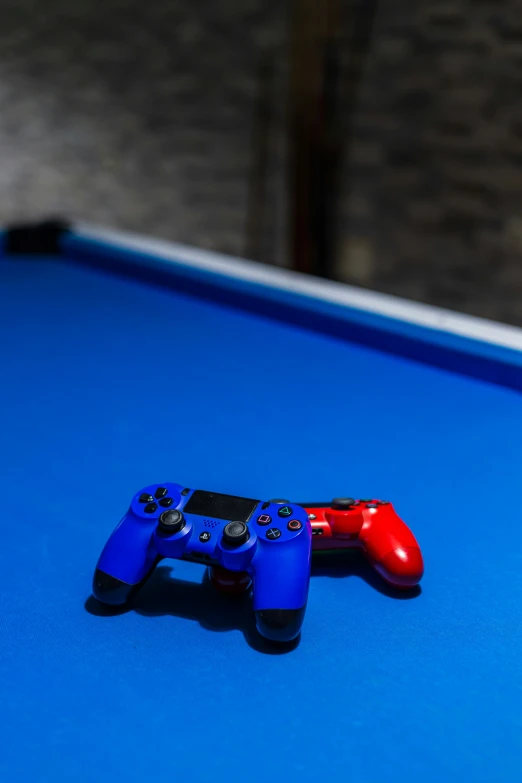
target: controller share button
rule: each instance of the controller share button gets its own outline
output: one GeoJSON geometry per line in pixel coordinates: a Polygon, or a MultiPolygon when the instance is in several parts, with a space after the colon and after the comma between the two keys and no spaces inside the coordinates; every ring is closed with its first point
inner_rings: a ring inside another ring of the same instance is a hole
{"type": "Polygon", "coordinates": [[[299,520],[295,519],[293,519],[287,524],[288,530],[295,532],[298,531],[302,528],[302,524],[299,520]]]}
{"type": "Polygon", "coordinates": [[[274,540],[278,539],[281,535],[281,531],[277,528],[274,527],[267,530],[266,535],[267,539],[272,540],[274,540]]]}

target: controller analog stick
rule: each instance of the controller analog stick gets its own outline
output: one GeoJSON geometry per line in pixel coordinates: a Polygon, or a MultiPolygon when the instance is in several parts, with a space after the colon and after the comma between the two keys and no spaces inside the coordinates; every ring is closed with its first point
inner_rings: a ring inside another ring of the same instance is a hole
{"type": "Polygon", "coordinates": [[[355,505],[355,499],[347,497],[334,498],[331,505],[332,509],[337,510],[348,510],[355,505]]]}
{"type": "Polygon", "coordinates": [[[160,528],[164,533],[173,534],[179,532],[185,527],[185,519],[182,513],[178,509],[171,510],[165,511],[160,515],[158,522],[160,528]]]}
{"type": "Polygon", "coordinates": [[[238,521],[234,521],[227,524],[223,530],[223,540],[232,547],[237,547],[245,543],[249,538],[249,531],[247,526],[245,523],[238,521]]]}

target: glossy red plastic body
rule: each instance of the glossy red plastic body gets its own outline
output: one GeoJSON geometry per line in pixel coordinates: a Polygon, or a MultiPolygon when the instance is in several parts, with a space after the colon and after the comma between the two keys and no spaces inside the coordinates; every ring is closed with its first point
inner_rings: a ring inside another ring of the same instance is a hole
{"type": "Polygon", "coordinates": [[[353,548],[360,548],[375,568],[386,581],[395,587],[406,589],[417,585],[423,576],[424,568],[421,550],[412,532],[397,514],[391,503],[377,500],[356,501],[350,509],[337,509],[327,505],[319,507],[305,507],[312,523],[313,551],[353,548]]]}
{"type": "MultiPolygon", "coordinates": [[[[302,504],[307,512],[312,523],[312,551],[327,551],[347,549],[360,549],[378,572],[389,584],[398,589],[408,589],[417,585],[423,576],[424,568],[421,550],[412,532],[395,511],[391,503],[378,500],[357,500],[347,508],[335,508],[329,503],[302,504]]],[[[213,568],[210,572],[211,583],[220,591],[232,594],[242,593],[250,586],[249,579],[238,573],[233,574],[221,568],[213,568]]]]}

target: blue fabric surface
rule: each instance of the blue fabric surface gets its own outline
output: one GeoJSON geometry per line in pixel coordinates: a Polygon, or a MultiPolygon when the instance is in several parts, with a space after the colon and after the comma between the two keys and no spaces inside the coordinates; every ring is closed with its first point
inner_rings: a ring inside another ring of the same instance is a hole
{"type": "Polygon", "coordinates": [[[49,261],[4,260],[0,262],[0,324],[2,367],[0,388],[2,577],[0,624],[0,779],[6,781],[179,780],[346,780],[352,783],[458,780],[520,780],[522,533],[519,493],[521,472],[522,398],[519,393],[197,299],[49,261]],[[164,480],[247,496],[318,500],[341,494],[387,497],[413,529],[424,551],[426,573],[419,596],[397,598],[355,556],[316,561],[301,644],[286,654],[275,654],[255,637],[250,600],[230,601],[211,592],[201,567],[180,561],[161,565],[130,612],[105,617],[89,597],[92,572],[103,545],[138,487],[164,480]]]}

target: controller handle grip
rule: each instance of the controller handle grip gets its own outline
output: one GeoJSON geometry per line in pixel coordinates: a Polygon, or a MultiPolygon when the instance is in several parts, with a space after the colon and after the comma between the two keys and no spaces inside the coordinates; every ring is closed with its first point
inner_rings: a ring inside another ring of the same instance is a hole
{"type": "Polygon", "coordinates": [[[418,584],[424,574],[424,565],[420,548],[412,532],[396,513],[390,504],[379,508],[378,513],[372,513],[368,511],[364,514],[365,518],[359,536],[361,542],[366,553],[373,563],[376,569],[386,581],[398,588],[409,588],[418,584]]]}
{"type": "Polygon", "coordinates": [[[308,524],[293,540],[279,543],[259,540],[257,550],[248,572],[252,578],[253,586],[253,604],[258,632],[267,639],[279,642],[290,642],[299,635],[305,616],[310,577],[311,559],[311,531],[308,524]]]}
{"type": "Polygon", "coordinates": [[[120,522],[109,538],[98,560],[93,580],[93,595],[102,603],[115,606],[125,604],[146,580],[153,570],[159,559],[153,543],[154,520],[144,520],[137,517],[130,510],[120,522]]]}

